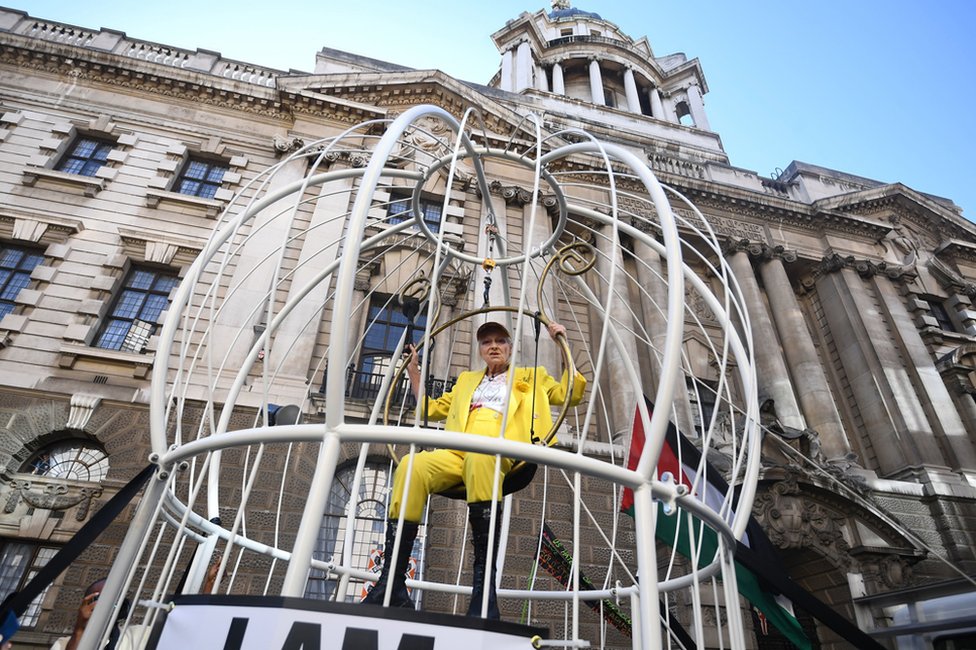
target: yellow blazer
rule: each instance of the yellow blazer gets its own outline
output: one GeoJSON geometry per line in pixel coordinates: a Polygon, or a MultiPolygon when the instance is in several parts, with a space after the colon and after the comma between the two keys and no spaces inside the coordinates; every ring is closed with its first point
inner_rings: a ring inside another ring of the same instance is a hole
{"type": "MultiPolygon", "coordinates": [[[[529,443],[533,416],[535,421],[534,433],[537,438],[543,438],[552,427],[553,421],[550,406],[564,404],[568,388],[568,373],[564,371],[561,380],[557,382],[542,366],[535,368],[516,368],[510,399],[504,434],[505,438],[529,443]],[[531,413],[532,402],[533,373],[537,373],[535,383],[535,414],[531,413]]],[[[485,375],[486,370],[462,372],[453,388],[436,399],[426,398],[427,417],[434,420],[446,420],[445,429],[452,431],[465,432],[473,393],[485,375]]],[[[574,406],[580,403],[585,392],[586,378],[576,370],[570,405],[574,406]]],[[[550,445],[556,442],[554,435],[550,445]]]]}

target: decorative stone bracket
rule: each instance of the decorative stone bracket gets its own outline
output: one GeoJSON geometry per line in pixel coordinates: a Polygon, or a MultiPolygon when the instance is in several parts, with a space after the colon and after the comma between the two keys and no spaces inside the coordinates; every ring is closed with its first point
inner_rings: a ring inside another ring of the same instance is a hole
{"type": "Polygon", "coordinates": [[[45,482],[38,484],[30,480],[12,479],[9,485],[11,489],[3,510],[4,514],[13,514],[22,499],[31,508],[58,511],[64,511],[78,506],[75,515],[75,519],[80,522],[86,520],[91,509],[92,501],[102,495],[103,489],[97,486],[75,487],[62,482],[54,483],[45,482]]]}

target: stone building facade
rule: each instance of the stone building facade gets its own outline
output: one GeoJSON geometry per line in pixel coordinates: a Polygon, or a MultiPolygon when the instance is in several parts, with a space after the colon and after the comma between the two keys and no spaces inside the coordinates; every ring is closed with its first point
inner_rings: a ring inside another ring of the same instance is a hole
{"type": "MultiPolygon", "coordinates": [[[[966,625],[931,621],[973,606],[976,536],[976,229],[949,199],[796,161],[774,180],[734,166],[707,121],[703,97],[708,90],[700,63],[681,54],[657,56],[646,39],[635,40],[598,15],[557,2],[552,9],[522,14],[491,35],[502,56],[498,73],[485,85],[322,48],[311,73],[288,72],[134,39],[119,31],[80,28],[0,8],[0,292],[0,547],[2,590],[16,589],[147,461],[149,379],[157,331],[173,289],[204,246],[226,205],[257,174],[306,141],[334,135],[365,120],[388,118],[420,103],[433,104],[460,118],[467,106],[479,106],[489,130],[503,140],[529,111],[545,115],[546,130],[581,128],[642,155],[660,179],[692,200],[725,243],[724,254],[740,280],[757,341],[760,390],[768,432],[756,515],[782,553],[794,579],[891,647],[935,647],[936,637],[966,625]]],[[[70,628],[81,589],[107,572],[131,514],[128,510],[34,606],[17,646],[43,648],[70,628]]],[[[276,402],[305,404],[307,417],[322,415],[321,367],[294,367],[276,386],[276,402]]],[[[478,230],[464,209],[479,198],[469,188],[434,220],[475,247],[478,230]]],[[[461,510],[441,507],[426,541],[431,552],[459,547],[461,510]]],[[[492,201],[505,213],[520,214],[532,190],[515,179],[493,187],[492,201]]],[[[351,372],[360,380],[385,362],[383,347],[362,351],[351,372]]],[[[622,455],[631,422],[612,412],[607,416],[615,453],[622,455]]],[[[830,630],[806,621],[822,647],[845,647],[830,630]]],[[[535,501],[529,497],[516,503],[516,515],[531,516],[535,501]]],[[[282,453],[264,469],[270,482],[286,461],[282,453]]],[[[360,290],[381,292],[366,265],[360,290]]],[[[632,343],[653,383],[651,354],[632,343]]],[[[449,611],[448,599],[434,594],[424,607],[449,611]]],[[[366,327],[365,310],[349,325],[351,337],[366,327]]],[[[754,636],[755,648],[778,647],[772,637],[754,636]]],[[[308,357],[321,356],[322,340],[308,340],[308,357]]],[[[529,572],[532,557],[512,560],[516,571],[529,572]]],[[[339,157],[332,164],[356,167],[363,161],[339,157]]],[[[696,217],[676,201],[675,212],[692,221],[696,217]]],[[[463,300],[461,283],[444,303],[463,300]]],[[[439,359],[443,365],[464,367],[465,359],[439,359]]],[[[328,595],[326,580],[309,593],[328,595]]],[[[615,509],[608,496],[602,517],[615,509]]],[[[709,381],[707,362],[697,379],[709,381]]],[[[595,481],[589,491],[610,491],[595,481]]]]}

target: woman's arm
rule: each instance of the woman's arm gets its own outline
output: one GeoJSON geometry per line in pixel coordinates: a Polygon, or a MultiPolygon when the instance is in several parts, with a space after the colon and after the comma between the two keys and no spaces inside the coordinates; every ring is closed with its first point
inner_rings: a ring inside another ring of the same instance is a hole
{"type": "MultiPolygon", "coordinates": [[[[542,386],[548,397],[550,404],[560,405],[565,402],[569,388],[569,369],[574,373],[573,393],[569,397],[570,405],[574,406],[580,403],[584,394],[586,385],[586,378],[577,370],[573,368],[564,370],[560,381],[556,383],[556,380],[544,370],[545,377],[542,381],[542,386]]],[[[558,322],[553,321],[546,327],[550,336],[555,342],[557,336],[561,335],[566,339],[566,328],[558,322]]]]}
{"type": "MultiPolygon", "coordinates": [[[[407,344],[405,354],[409,355],[406,361],[406,369],[411,389],[417,401],[421,402],[421,380],[418,356],[413,345],[407,344]]],[[[453,389],[444,393],[436,399],[425,398],[426,415],[430,419],[443,421],[448,415],[453,398],[453,389]]]]}

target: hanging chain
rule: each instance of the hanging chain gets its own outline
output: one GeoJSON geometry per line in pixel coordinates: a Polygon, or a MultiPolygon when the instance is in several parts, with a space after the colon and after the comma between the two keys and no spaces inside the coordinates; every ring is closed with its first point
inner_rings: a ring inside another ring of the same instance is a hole
{"type": "Polygon", "coordinates": [[[494,222],[493,214],[489,214],[488,224],[485,227],[485,232],[488,237],[488,248],[487,255],[482,264],[482,267],[486,274],[484,280],[483,306],[487,308],[490,304],[490,290],[492,283],[491,273],[497,265],[493,257],[495,241],[499,231],[494,222]]]}

